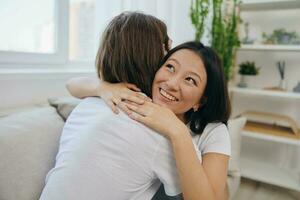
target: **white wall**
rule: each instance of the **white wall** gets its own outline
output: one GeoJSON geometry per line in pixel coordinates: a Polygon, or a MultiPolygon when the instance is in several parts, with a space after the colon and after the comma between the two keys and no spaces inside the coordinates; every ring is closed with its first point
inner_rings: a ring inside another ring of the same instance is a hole
{"type": "MultiPolygon", "coordinates": [[[[86,66],[78,70],[78,66],[73,66],[69,64],[67,66],[47,65],[33,65],[19,66],[12,64],[0,64],[0,110],[12,109],[42,102],[46,102],[47,98],[57,96],[64,96],[68,94],[65,88],[65,84],[68,79],[72,77],[88,75],[94,75],[91,71],[95,68],[92,66],[86,66]],[[75,72],[72,68],[77,69],[75,72]]],[[[179,0],[175,1],[171,0],[110,0],[109,3],[105,0],[96,0],[96,12],[95,29],[97,33],[96,43],[99,41],[99,32],[102,32],[104,27],[112,17],[124,10],[142,11],[146,13],[151,14],[163,20],[167,25],[169,30],[169,34],[173,40],[173,45],[176,45],[180,43],[194,38],[194,31],[189,18],[189,11],[190,1],[179,0]]]]}
{"type": "Polygon", "coordinates": [[[93,72],[76,71],[70,72],[55,70],[51,71],[31,70],[30,73],[23,70],[16,71],[12,72],[2,70],[0,74],[0,113],[6,110],[13,110],[24,107],[47,102],[47,99],[51,97],[67,96],[69,95],[65,87],[65,82],[72,77],[85,76],[91,76],[93,72]]]}

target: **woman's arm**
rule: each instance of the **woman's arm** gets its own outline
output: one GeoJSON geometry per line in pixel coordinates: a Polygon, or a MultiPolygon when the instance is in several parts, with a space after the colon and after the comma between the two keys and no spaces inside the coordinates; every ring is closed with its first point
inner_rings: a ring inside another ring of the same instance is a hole
{"type": "MultiPolygon", "coordinates": [[[[77,78],[72,78],[66,83],[66,87],[72,96],[76,97],[81,99],[86,97],[95,96],[101,97],[105,102],[112,110],[113,112],[118,113],[117,107],[122,100],[127,100],[139,104],[144,103],[145,100],[152,100],[141,94],[139,88],[133,84],[127,83],[114,83],[114,84],[103,81],[95,77],[79,77],[77,78]]],[[[126,107],[122,108],[126,110],[126,107]]]]}
{"type": "Polygon", "coordinates": [[[101,82],[98,78],[94,77],[75,77],[77,78],[73,78],[67,81],[66,86],[67,89],[70,93],[73,96],[81,99],[86,97],[95,96],[99,96],[100,92],[101,82]]]}
{"type": "Polygon", "coordinates": [[[199,160],[188,129],[174,114],[171,110],[154,104],[149,102],[147,102],[142,105],[127,105],[131,111],[128,113],[130,117],[154,129],[161,134],[167,136],[171,141],[178,171],[184,199],[191,200],[216,200],[225,199],[227,172],[228,161],[229,157],[225,155],[216,153],[208,153],[204,155],[202,165],[199,160]]]}
{"type": "Polygon", "coordinates": [[[214,153],[209,153],[205,154],[202,158],[203,159],[202,164],[199,161],[194,148],[190,134],[186,131],[182,130],[178,130],[178,133],[173,135],[171,138],[171,142],[172,144],[180,179],[183,192],[185,199],[202,199],[207,200],[224,199],[225,194],[224,193],[226,186],[227,172],[228,160],[228,156],[220,154],[214,153]]]}

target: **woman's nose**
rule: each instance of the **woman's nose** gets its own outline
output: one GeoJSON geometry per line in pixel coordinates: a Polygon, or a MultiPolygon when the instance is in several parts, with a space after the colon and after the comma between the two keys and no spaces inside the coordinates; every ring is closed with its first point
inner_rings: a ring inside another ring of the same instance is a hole
{"type": "Polygon", "coordinates": [[[168,89],[177,91],[178,90],[179,90],[180,81],[179,77],[175,76],[171,76],[173,77],[170,77],[166,83],[168,87],[168,89]]]}

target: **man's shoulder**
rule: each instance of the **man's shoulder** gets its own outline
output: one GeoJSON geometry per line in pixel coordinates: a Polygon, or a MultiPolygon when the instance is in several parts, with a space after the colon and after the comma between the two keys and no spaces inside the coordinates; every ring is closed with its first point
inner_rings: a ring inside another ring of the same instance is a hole
{"type": "Polygon", "coordinates": [[[99,113],[111,113],[111,111],[109,107],[107,106],[103,100],[97,97],[88,97],[84,99],[74,108],[73,113],[81,113],[82,115],[86,114],[99,113]]]}

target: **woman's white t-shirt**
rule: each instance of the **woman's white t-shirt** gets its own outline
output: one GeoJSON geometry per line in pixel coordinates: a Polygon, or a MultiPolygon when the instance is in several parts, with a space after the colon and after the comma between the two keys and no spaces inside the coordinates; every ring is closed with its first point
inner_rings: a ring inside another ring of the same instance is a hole
{"type": "MultiPolygon", "coordinates": [[[[118,115],[114,114],[110,109],[100,98],[90,97],[83,100],[74,110],[69,117],[64,127],[60,142],[59,151],[56,158],[56,165],[48,174],[46,180],[46,185],[41,196],[41,200],[53,199],[58,200],[73,199],[71,200],[88,199],[107,199],[111,200],[132,199],[151,199],[157,190],[161,183],[163,183],[167,195],[171,196],[175,196],[181,193],[180,186],[175,160],[170,142],[168,139],[139,123],[129,118],[126,114],[122,113],[118,115]]],[[[202,135],[193,135],[193,141],[200,161],[203,154],[212,152],[230,155],[230,141],[228,131],[224,124],[207,124],[202,135]]]]}

